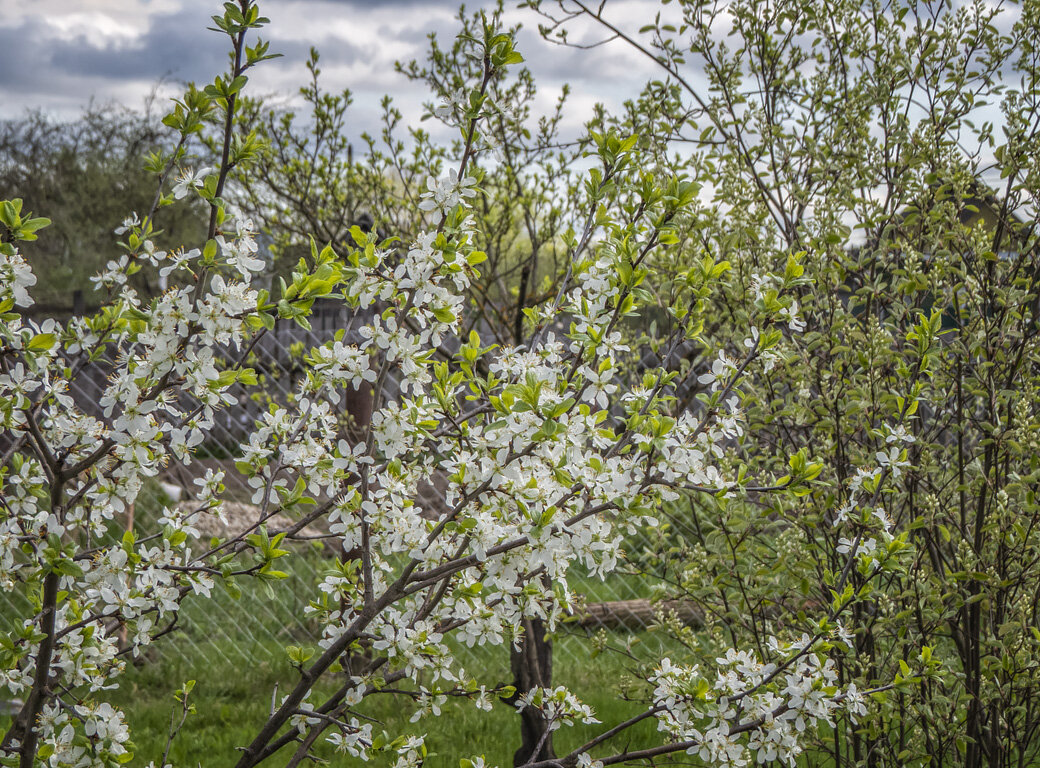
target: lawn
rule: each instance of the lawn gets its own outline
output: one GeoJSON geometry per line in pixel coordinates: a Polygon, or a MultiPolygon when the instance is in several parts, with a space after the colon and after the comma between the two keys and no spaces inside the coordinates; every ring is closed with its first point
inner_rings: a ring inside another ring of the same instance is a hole
{"type": "MultiPolygon", "coordinates": [[[[237,756],[235,748],[248,742],[265,718],[276,685],[281,696],[294,681],[294,673],[286,660],[267,657],[254,664],[231,664],[218,654],[196,666],[188,658],[167,656],[129,671],[112,700],[127,711],[141,764],[160,758],[175,703],[170,691],[183,680],[198,679],[193,696],[197,710],[170,751],[173,765],[216,767],[233,766],[237,756]]],[[[389,696],[368,698],[360,711],[378,720],[389,733],[427,733],[428,766],[457,766],[459,757],[484,754],[489,764],[512,765],[512,752],[517,748],[519,723],[511,706],[499,702],[490,713],[480,711],[468,700],[450,699],[439,718],[429,718],[415,725],[408,722],[412,708],[389,696]]],[[[590,704],[604,723],[617,722],[640,712],[643,706],[623,699],[621,681],[632,664],[609,652],[585,663],[576,663],[583,655],[587,660],[591,649],[587,641],[572,636],[557,640],[555,682],[569,687],[590,704]]],[[[469,667],[480,670],[494,682],[508,682],[508,656],[501,648],[475,656],[469,667]]],[[[578,726],[561,730],[556,738],[557,752],[564,752],[593,736],[602,726],[578,726]]],[[[629,745],[634,748],[656,743],[653,725],[645,723],[629,732],[616,749],[629,745]]],[[[272,764],[283,764],[287,757],[274,757],[272,764]]],[[[318,753],[331,757],[330,750],[322,749],[318,753]]]]}
{"type": "MultiPolygon", "coordinates": [[[[237,759],[236,748],[249,742],[263,722],[274,697],[280,699],[294,683],[297,675],[285,652],[285,646],[313,644],[316,627],[303,616],[306,599],[326,561],[318,552],[297,552],[291,578],[270,588],[258,582],[243,582],[243,595],[237,600],[221,590],[214,591],[212,600],[188,600],[183,607],[179,631],[163,639],[121,678],[119,689],[109,693],[109,699],[126,712],[136,749],[135,765],[161,760],[173,711],[178,706],[171,693],[187,680],[197,680],[191,699],[197,708],[172,746],[170,761],[176,766],[232,767],[237,759]]],[[[519,738],[519,721],[512,706],[498,701],[491,713],[478,710],[470,700],[451,698],[439,717],[410,724],[411,704],[389,695],[368,698],[358,710],[379,722],[375,729],[392,733],[427,733],[428,767],[457,766],[459,757],[484,754],[491,765],[509,766],[519,738]]],[[[645,706],[627,698],[636,661],[612,650],[595,655],[594,644],[582,629],[568,627],[555,638],[554,682],[568,687],[591,705],[603,723],[616,723],[640,712],[645,706]]],[[[458,653],[469,670],[487,684],[510,683],[508,648],[459,649],[458,653]]],[[[591,601],[645,597],[648,587],[618,574],[605,583],[578,574],[573,585],[591,601]]],[[[659,743],[653,724],[647,721],[602,749],[612,751],[659,743]]],[[[579,725],[556,733],[557,752],[561,754],[587,740],[606,726],[579,725]]],[[[658,647],[662,639],[654,633],[611,632],[603,636],[613,648],[628,645],[658,647]]],[[[339,686],[342,679],[326,681],[314,698],[339,686]]],[[[17,595],[7,594],[3,613],[16,608],[17,595]]],[[[288,750],[270,763],[278,766],[288,760],[288,750]]],[[[317,752],[342,763],[325,747],[317,752]]],[[[6,729],[9,719],[0,717],[0,730],[6,729]]]]}

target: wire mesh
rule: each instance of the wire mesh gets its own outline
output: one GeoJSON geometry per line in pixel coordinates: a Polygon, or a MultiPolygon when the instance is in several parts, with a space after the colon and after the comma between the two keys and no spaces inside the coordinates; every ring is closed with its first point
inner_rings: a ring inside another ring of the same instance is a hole
{"type": "MultiPolygon", "coordinates": [[[[340,302],[316,302],[309,330],[282,319],[252,347],[247,363],[258,373],[259,387],[236,387],[235,402],[219,410],[212,429],[190,466],[174,465],[158,478],[146,483],[134,506],[133,518],[123,521],[141,536],[157,532],[164,507],[190,501],[195,479],[210,469],[225,470],[226,495],[248,519],[253,490],[235,466],[240,444],[247,439],[256,421],[271,402],[288,403],[305,371],[303,357],[310,349],[332,340],[340,329],[348,329],[348,341],[355,341],[356,320],[340,302]]],[[[285,658],[285,646],[317,642],[319,627],[306,616],[307,599],[339,553],[335,547],[313,543],[297,543],[288,570],[291,578],[244,587],[265,592],[256,599],[238,599],[216,587],[210,599],[186,598],[176,630],[152,647],[148,654],[198,662],[214,656],[235,664],[285,658]],[[263,613],[256,612],[255,605],[264,605],[263,613]]],[[[579,578],[576,594],[589,607],[561,627],[560,632],[590,637],[599,631],[642,636],[644,645],[655,641],[644,632],[655,620],[656,610],[646,579],[620,572],[601,580],[579,578]]],[[[99,401],[115,361],[112,357],[88,364],[69,387],[80,408],[100,416],[99,401]]],[[[0,612],[10,617],[25,616],[30,603],[18,590],[0,593],[0,612]]],[[[459,646],[463,664],[482,664],[486,653],[459,646]]],[[[625,549],[634,552],[647,543],[644,532],[637,532],[626,540],[625,549]]],[[[563,645],[574,658],[562,658],[557,650],[557,663],[579,663],[587,659],[576,657],[576,642],[563,645]]],[[[237,357],[237,351],[227,350],[228,362],[237,357]]],[[[394,396],[396,388],[392,380],[387,395],[394,396]]],[[[245,518],[242,530],[251,522],[245,518]]]]}

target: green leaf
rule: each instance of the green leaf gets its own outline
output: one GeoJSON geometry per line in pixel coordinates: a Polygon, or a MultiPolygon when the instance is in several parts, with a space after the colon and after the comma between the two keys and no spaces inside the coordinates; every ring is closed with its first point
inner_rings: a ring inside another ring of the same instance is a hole
{"type": "Polygon", "coordinates": [[[53,346],[56,340],[56,335],[53,333],[42,333],[34,336],[28,343],[26,348],[31,351],[41,351],[49,349],[53,346]]]}

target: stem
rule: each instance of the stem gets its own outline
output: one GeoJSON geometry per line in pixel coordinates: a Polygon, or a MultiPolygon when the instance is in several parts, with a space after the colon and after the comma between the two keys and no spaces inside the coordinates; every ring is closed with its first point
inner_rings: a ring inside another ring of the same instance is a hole
{"type": "Polygon", "coordinates": [[[56,608],[59,577],[57,573],[52,571],[44,578],[43,607],[41,614],[41,628],[45,636],[40,645],[36,660],[36,668],[32,690],[26,703],[19,715],[16,723],[9,731],[4,740],[4,747],[15,735],[23,735],[22,743],[19,750],[19,768],[33,768],[38,740],[38,735],[34,726],[46,700],[55,640],[55,630],[56,608]]]}

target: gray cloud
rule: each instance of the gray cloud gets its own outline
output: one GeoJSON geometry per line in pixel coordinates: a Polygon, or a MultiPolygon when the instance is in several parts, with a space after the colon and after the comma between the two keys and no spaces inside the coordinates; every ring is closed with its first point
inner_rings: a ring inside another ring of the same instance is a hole
{"type": "MultiPolygon", "coordinates": [[[[17,116],[26,106],[40,106],[72,117],[91,95],[132,104],[161,80],[208,82],[227,67],[227,38],[206,30],[219,8],[219,0],[182,0],[159,11],[144,0],[112,0],[102,7],[116,19],[120,6],[138,19],[137,35],[98,39],[97,30],[70,35],[67,22],[60,30],[32,11],[5,25],[0,18],[0,70],[8,74],[0,88],[0,119],[17,116]]],[[[251,73],[251,92],[291,100],[306,77],[303,67],[310,45],[322,52],[323,86],[332,92],[348,86],[358,98],[352,112],[359,128],[378,129],[379,99],[384,92],[392,93],[409,121],[418,118],[426,88],[393,73],[393,60],[424,59],[428,33],[435,31],[444,46],[456,31],[459,0],[265,0],[261,9],[273,22],[260,33],[283,58],[263,64],[251,73]]],[[[573,83],[583,103],[597,93],[610,97],[636,89],[648,67],[633,66],[632,58],[616,46],[582,52],[551,46],[538,38],[534,17],[508,12],[509,23],[524,21],[519,44],[548,102],[564,81],[573,83]]],[[[466,5],[469,14],[491,4],[490,0],[472,0],[466,5]]],[[[65,0],[69,13],[80,12],[79,1],[65,0]]]]}
{"type": "Polygon", "coordinates": [[[152,17],[147,31],[128,46],[115,45],[100,47],[93,45],[83,36],[53,43],[51,62],[54,67],[72,73],[109,79],[154,79],[170,74],[182,80],[209,80],[226,65],[227,38],[216,33],[204,31],[212,23],[209,15],[196,6],[189,6],[174,13],[158,14],[152,17]]]}
{"type": "Polygon", "coordinates": [[[16,92],[26,92],[35,90],[47,82],[39,76],[49,67],[49,59],[45,46],[39,44],[46,29],[44,25],[34,20],[28,20],[15,27],[0,27],[0,70],[6,73],[4,89],[16,92]]]}
{"type": "Polygon", "coordinates": [[[427,23],[423,25],[413,25],[395,28],[388,25],[380,26],[380,34],[404,42],[418,46],[417,54],[419,50],[425,51],[428,35],[432,32],[436,32],[440,38],[448,29],[447,25],[437,25],[433,27],[427,23]]]}
{"type": "MultiPolygon", "coordinates": [[[[389,7],[399,7],[403,8],[410,7],[431,7],[446,8],[454,10],[458,8],[462,0],[316,0],[329,6],[341,6],[366,11],[372,11],[389,7]]],[[[476,7],[480,4],[472,2],[465,3],[469,6],[476,7]]]]}
{"type": "MultiPolygon", "coordinates": [[[[179,80],[208,81],[226,68],[229,42],[225,35],[206,29],[212,26],[210,8],[193,3],[173,13],[157,14],[151,18],[147,31],[129,46],[96,47],[83,36],[53,44],[51,59],[53,66],[67,72],[110,79],[154,79],[171,74],[179,80]]],[[[305,58],[310,47],[307,42],[281,38],[276,33],[271,42],[271,50],[293,60],[305,58]]],[[[337,63],[352,63],[359,56],[356,47],[346,41],[337,40],[335,46],[329,46],[328,60],[337,63]]]]}
{"type": "MultiPolygon", "coordinates": [[[[176,11],[151,15],[145,32],[134,38],[101,43],[85,34],[66,37],[40,19],[31,16],[12,26],[0,26],[0,70],[6,73],[0,93],[19,94],[42,103],[52,103],[65,97],[81,103],[92,93],[110,91],[122,83],[154,83],[165,78],[186,81],[208,82],[227,67],[228,40],[223,34],[208,31],[216,4],[208,2],[190,2],[176,11]]],[[[274,32],[270,50],[284,55],[283,62],[293,67],[306,59],[310,41],[280,37],[277,29],[269,28],[265,33],[274,32]]],[[[324,63],[348,65],[358,60],[359,50],[354,44],[341,39],[319,40],[324,63]]],[[[8,109],[0,108],[0,118],[13,116],[8,109]]]]}

